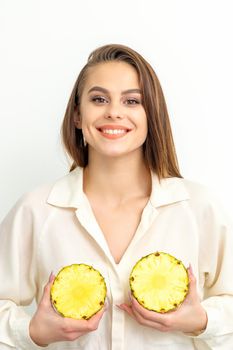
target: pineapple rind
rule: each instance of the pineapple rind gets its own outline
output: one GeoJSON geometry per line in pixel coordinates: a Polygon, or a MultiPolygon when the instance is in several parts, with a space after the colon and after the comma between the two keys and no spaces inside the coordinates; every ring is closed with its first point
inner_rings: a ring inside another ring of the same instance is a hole
{"type": "Polygon", "coordinates": [[[107,290],[105,280],[99,271],[86,264],[72,264],[64,267],[59,271],[55,279],[51,288],[51,300],[53,306],[58,313],[65,317],[77,319],[88,319],[98,312],[104,305],[107,290]]]}
{"type": "Polygon", "coordinates": [[[142,306],[149,310],[164,313],[176,309],[184,300],[188,292],[189,284],[188,272],[183,263],[168,253],[160,252],[155,253],[142,257],[134,266],[130,275],[130,288],[133,295],[142,306]]]}

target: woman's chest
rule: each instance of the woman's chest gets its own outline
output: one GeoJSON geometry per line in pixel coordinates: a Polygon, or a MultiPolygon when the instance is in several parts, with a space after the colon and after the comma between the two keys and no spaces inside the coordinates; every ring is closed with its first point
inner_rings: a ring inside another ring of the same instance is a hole
{"type": "Polygon", "coordinates": [[[134,236],[140,223],[143,210],[145,206],[148,199],[137,201],[137,203],[125,206],[120,206],[116,208],[111,208],[104,206],[92,205],[93,213],[98,224],[107,242],[110,251],[116,263],[120,263],[119,262],[134,236]]]}
{"type": "Polygon", "coordinates": [[[102,202],[102,206],[92,207],[86,205],[75,210],[55,209],[50,217],[49,216],[40,231],[37,243],[37,256],[40,262],[40,266],[43,270],[42,264],[46,271],[56,271],[65,265],[81,262],[89,264],[93,264],[97,261],[110,261],[104,259],[113,257],[117,264],[124,254],[124,262],[133,266],[137,259],[154,251],[162,251],[170,253],[183,261],[187,266],[190,262],[194,268],[196,259],[200,258],[200,254],[199,250],[200,244],[199,236],[200,234],[199,229],[192,217],[184,213],[181,220],[178,208],[172,208],[154,209],[150,203],[145,201],[141,206],[132,204],[128,209],[122,207],[122,210],[113,210],[106,206],[102,202]]]}

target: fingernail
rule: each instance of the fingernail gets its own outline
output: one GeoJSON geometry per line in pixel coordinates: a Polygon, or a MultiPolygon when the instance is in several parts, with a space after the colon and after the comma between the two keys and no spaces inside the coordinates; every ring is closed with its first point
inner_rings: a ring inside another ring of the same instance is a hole
{"type": "Polygon", "coordinates": [[[128,295],[131,302],[132,300],[132,295],[130,291],[129,290],[128,295]]]}
{"type": "Polygon", "coordinates": [[[53,276],[54,278],[53,270],[50,274],[49,278],[49,282],[52,282],[53,280],[53,276]]]}
{"type": "Polygon", "coordinates": [[[191,273],[192,275],[193,273],[193,271],[191,263],[189,263],[189,267],[188,268],[191,273]]]}

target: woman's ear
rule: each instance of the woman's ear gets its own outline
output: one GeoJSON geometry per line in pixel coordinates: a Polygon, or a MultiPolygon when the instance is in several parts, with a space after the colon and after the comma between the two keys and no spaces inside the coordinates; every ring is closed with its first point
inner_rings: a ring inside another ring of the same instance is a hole
{"type": "Polygon", "coordinates": [[[82,127],[81,120],[81,116],[78,110],[76,109],[74,113],[74,123],[76,128],[81,129],[82,127]]]}

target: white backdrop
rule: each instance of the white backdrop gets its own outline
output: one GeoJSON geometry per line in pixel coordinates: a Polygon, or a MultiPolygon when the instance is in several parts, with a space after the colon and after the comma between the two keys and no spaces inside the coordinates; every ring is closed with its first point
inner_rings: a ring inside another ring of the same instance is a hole
{"type": "Polygon", "coordinates": [[[0,100],[0,219],[2,219],[19,197],[24,193],[43,183],[51,182],[67,172],[68,166],[60,144],[60,127],[70,93],[79,71],[84,64],[90,51],[101,45],[109,43],[119,43],[127,45],[141,53],[153,66],[161,82],[167,102],[173,130],[180,165],[183,176],[211,187],[221,198],[230,213],[233,190],[232,180],[233,172],[231,164],[233,144],[232,129],[233,108],[232,103],[233,62],[232,35],[233,31],[232,10],[232,0],[197,0],[193,1],[181,0],[120,0],[116,1],[104,0],[93,1],[63,0],[0,0],[0,100]]]}

